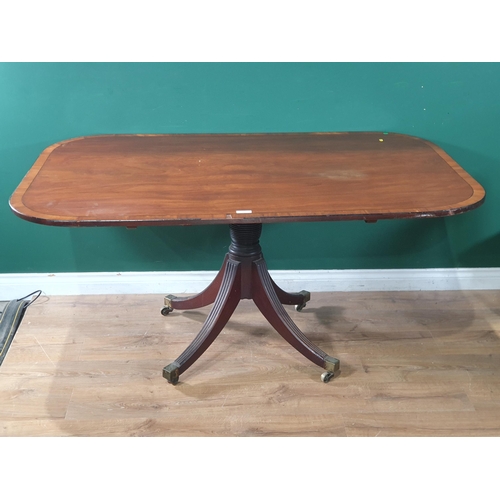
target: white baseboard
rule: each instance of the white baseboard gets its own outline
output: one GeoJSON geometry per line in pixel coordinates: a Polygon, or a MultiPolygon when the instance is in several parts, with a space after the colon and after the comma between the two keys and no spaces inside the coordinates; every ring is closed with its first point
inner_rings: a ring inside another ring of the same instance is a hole
{"type": "MultiPolygon", "coordinates": [[[[290,292],[304,289],[313,292],[338,291],[392,291],[500,289],[500,268],[448,268],[444,269],[400,269],[378,270],[285,270],[269,271],[279,286],[290,292]]],[[[37,273],[13,274],[0,274],[0,300],[8,300],[21,297],[39,289],[46,295],[143,294],[196,293],[204,289],[216,275],[215,271],[187,272],[60,273],[51,274],[37,273]]]]}

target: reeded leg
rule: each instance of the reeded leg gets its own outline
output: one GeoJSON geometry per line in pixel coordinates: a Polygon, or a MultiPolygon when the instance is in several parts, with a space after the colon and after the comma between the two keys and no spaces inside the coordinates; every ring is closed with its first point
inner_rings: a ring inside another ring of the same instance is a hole
{"type": "Polygon", "coordinates": [[[226,265],[229,256],[226,254],[225,258],[220,270],[210,285],[203,291],[193,296],[182,298],[171,295],[167,295],[164,300],[165,306],[161,311],[162,315],[166,316],[175,309],[180,310],[189,310],[204,307],[213,303],[214,303],[221,285],[226,265]]]}
{"type": "Polygon", "coordinates": [[[329,356],[310,341],[300,330],[291,319],[282,305],[273,285],[264,260],[260,259],[253,262],[252,276],[253,300],[259,309],[269,322],[283,338],[308,359],[319,366],[327,370],[328,376],[322,377],[323,381],[327,382],[340,371],[340,363],[338,359],[329,356]]]}
{"type": "Polygon", "coordinates": [[[175,385],[178,381],[179,375],[192,365],[206,350],[212,343],[227,323],[229,319],[239,303],[241,295],[241,268],[239,262],[228,260],[225,264],[222,269],[221,285],[216,297],[214,306],[207,318],[200,332],[184,352],[172,363],[166,366],[163,370],[163,376],[171,383],[175,385]]]}

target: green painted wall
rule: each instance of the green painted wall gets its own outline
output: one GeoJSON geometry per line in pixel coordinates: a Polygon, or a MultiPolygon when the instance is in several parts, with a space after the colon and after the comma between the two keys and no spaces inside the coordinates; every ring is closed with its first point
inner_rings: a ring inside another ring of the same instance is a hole
{"type": "Polygon", "coordinates": [[[185,270],[218,269],[228,244],[227,227],[158,227],[129,230],[122,228],[61,228],[36,225],[17,218],[8,207],[8,198],[44,148],[53,143],[76,136],[115,133],[181,133],[353,131],[390,131],[420,136],[442,147],[487,189],[487,202],[476,211],[449,218],[429,220],[379,221],[376,225],[357,222],[291,223],[264,226],[262,242],[270,269],[321,269],[469,267],[500,266],[500,223],[496,212],[500,188],[500,64],[492,63],[197,63],[124,63],[1,63],[0,74],[0,273],[41,272],[185,270]]]}

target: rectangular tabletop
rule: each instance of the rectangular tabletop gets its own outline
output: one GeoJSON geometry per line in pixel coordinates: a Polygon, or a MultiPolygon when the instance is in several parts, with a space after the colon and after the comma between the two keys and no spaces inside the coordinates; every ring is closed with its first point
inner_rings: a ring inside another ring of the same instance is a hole
{"type": "Polygon", "coordinates": [[[457,214],[478,207],[484,200],[485,190],[438,146],[419,138],[398,134],[353,132],[347,133],[119,135],[92,136],[68,140],[48,147],[40,156],[12,196],[10,206],[18,216],[36,223],[67,226],[152,225],[177,225],[266,222],[433,217],[457,214]]]}

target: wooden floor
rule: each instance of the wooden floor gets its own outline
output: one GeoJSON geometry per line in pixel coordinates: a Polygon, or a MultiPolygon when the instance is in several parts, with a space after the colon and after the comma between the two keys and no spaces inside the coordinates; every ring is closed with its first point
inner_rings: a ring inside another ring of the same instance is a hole
{"type": "Polygon", "coordinates": [[[0,371],[0,436],[500,436],[500,291],[463,291],[457,292],[312,293],[312,300],[300,314],[287,305],[290,315],[309,338],[330,355],[341,359],[341,376],[327,384],[320,382],[321,369],[300,355],[273,330],[250,301],[242,301],[228,325],[206,353],[181,376],[179,384],[172,387],[162,376],[162,367],[175,359],[188,345],[206,317],[208,308],[160,316],[163,296],[149,295],[41,297],[29,308],[0,371]]]}

